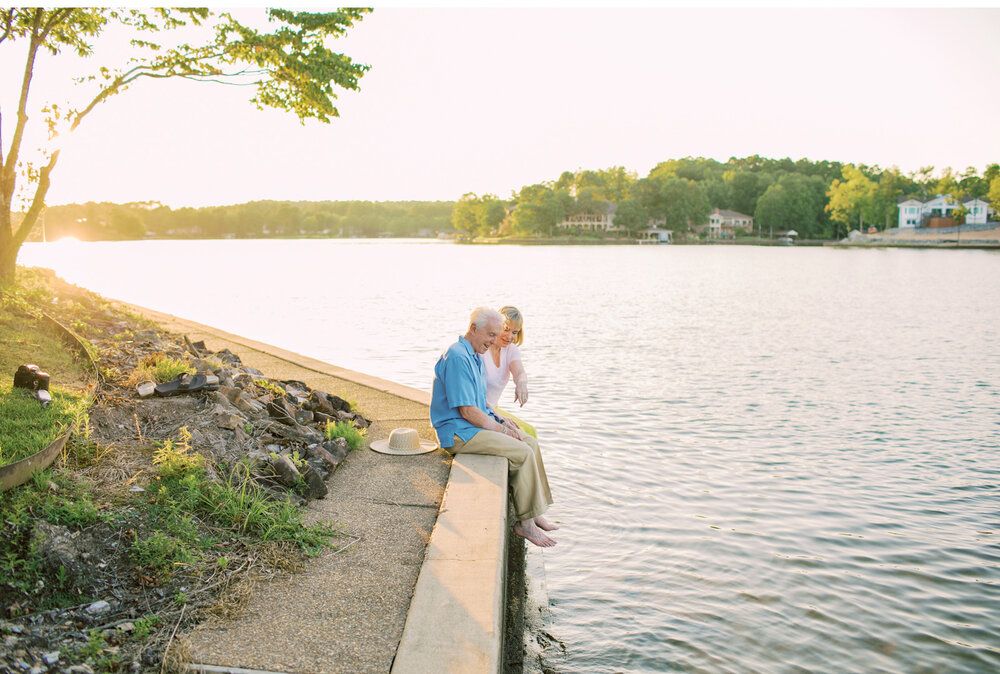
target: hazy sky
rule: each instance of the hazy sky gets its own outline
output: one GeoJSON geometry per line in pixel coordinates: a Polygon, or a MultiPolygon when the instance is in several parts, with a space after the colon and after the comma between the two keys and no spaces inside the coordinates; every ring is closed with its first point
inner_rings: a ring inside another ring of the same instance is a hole
{"type": "MultiPolygon", "coordinates": [[[[254,109],[250,89],[184,82],[143,82],[91,114],[64,149],[47,202],[158,200],[173,207],[239,203],[259,199],[324,200],[453,200],[468,192],[506,197],[524,185],[556,179],[562,171],[623,166],[643,176],[660,161],[690,155],[726,160],[749,155],[899,166],[905,173],[924,166],[983,169],[1000,158],[1000,9],[679,8],[427,9],[380,7],[335,45],[354,59],[372,66],[359,91],[339,94],[340,118],[327,125],[309,121],[303,127],[292,114],[254,109]]],[[[9,140],[24,45],[0,48],[3,142],[9,140]]],[[[37,72],[31,103],[70,95],[71,87],[53,75],[53,57],[45,57],[37,72]]]]}

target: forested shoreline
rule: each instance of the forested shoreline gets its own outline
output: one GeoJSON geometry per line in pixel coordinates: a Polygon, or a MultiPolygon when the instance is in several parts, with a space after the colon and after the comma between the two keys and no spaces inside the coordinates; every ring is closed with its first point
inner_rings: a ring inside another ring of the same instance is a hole
{"type": "Polygon", "coordinates": [[[56,240],[67,237],[88,241],[157,238],[251,238],[313,236],[320,237],[435,236],[438,231],[449,230],[453,202],[439,201],[372,202],[368,201],[256,201],[238,205],[172,209],[157,202],[137,202],[122,204],[95,202],[46,207],[41,225],[35,229],[30,240],[56,240]]]}
{"type": "Polygon", "coordinates": [[[74,204],[48,207],[30,240],[57,240],[68,236],[81,240],[122,240],[154,238],[375,237],[434,237],[445,231],[468,237],[547,237],[574,232],[557,228],[557,223],[576,214],[602,212],[606,201],[615,204],[614,224],[633,234],[653,223],[682,235],[695,232],[715,208],[754,216],[756,232],[742,232],[746,237],[794,229],[802,239],[826,240],[842,238],[852,229],[874,228],[880,231],[897,225],[899,200],[908,196],[924,200],[939,194],[949,195],[958,203],[967,198],[980,198],[1000,204],[1000,164],[991,164],[981,175],[971,166],[960,175],[948,167],[937,173],[932,166],[905,175],[897,169],[823,161],[771,159],[755,156],[720,161],[691,157],[660,162],[643,178],[621,166],[598,170],[565,171],[556,180],[524,186],[504,200],[494,195],[467,193],[456,201],[256,201],[237,205],[172,209],[156,202],[74,204]]]}
{"type": "MultiPolygon", "coordinates": [[[[851,230],[873,227],[880,231],[896,226],[898,218],[897,202],[905,196],[926,200],[938,194],[950,195],[958,204],[968,198],[982,198],[1000,206],[1000,164],[991,164],[981,176],[972,166],[960,174],[947,167],[939,172],[930,166],[905,175],[898,169],[823,161],[769,159],[756,155],[722,162],[711,159],[689,157],[661,162],[642,178],[621,166],[603,170],[564,171],[556,180],[524,186],[507,201],[492,195],[465,194],[456,204],[452,220],[455,229],[473,236],[553,236],[560,221],[575,215],[604,212],[600,201],[615,203],[614,224],[634,233],[652,223],[683,235],[706,223],[710,212],[716,208],[753,216],[759,232],[765,233],[794,229],[803,239],[832,239],[844,237],[851,230]]],[[[965,217],[960,208],[956,217],[965,217]]]]}

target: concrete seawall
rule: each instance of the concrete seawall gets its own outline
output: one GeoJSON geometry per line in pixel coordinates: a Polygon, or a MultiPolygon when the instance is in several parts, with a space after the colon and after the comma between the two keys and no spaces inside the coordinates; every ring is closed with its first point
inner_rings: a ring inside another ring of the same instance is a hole
{"type": "MultiPolygon", "coordinates": [[[[341,550],[309,561],[305,571],[258,587],[245,614],[234,621],[206,623],[181,639],[190,671],[211,672],[390,672],[404,674],[429,672],[505,672],[504,627],[512,634],[507,649],[519,649],[521,633],[507,610],[508,567],[523,573],[521,564],[508,562],[508,553],[523,563],[523,546],[509,536],[506,460],[495,457],[469,455],[452,458],[441,450],[418,456],[390,456],[366,450],[352,453],[329,481],[330,496],[309,506],[306,519],[338,522],[351,539],[341,550]]],[[[387,437],[394,427],[415,427],[424,439],[435,439],[429,420],[430,394],[141,306],[124,304],[126,308],[149,318],[164,328],[203,342],[213,351],[228,348],[246,364],[276,379],[293,379],[353,401],[372,423],[368,441],[387,437]]],[[[512,586],[523,587],[523,578],[515,578],[512,586]]]]}

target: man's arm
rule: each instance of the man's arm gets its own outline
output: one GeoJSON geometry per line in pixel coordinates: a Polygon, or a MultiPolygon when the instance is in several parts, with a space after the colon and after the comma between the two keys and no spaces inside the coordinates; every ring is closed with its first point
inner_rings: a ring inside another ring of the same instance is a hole
{"type": "Polygon", "coordinates": [[[494,420],[488,414],[477,407],[473,406],[459,406],[458,411],[465,420],[474,425],[483,429],[502,433],[519,440],[523,440],[523,437],[518,430],[509,427],[494,420]]]}

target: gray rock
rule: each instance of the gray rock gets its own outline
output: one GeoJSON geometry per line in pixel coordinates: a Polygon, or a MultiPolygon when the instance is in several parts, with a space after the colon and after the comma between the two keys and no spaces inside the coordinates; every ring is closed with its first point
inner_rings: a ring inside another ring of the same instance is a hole
{"type": "Polygon", "coordinates": [[[100,599],[99,601],[95,602],[88,606],[85,610],[89,615],[102,615],[110,611],[111,608],[109,602],[100,599]]]}
{"type": "Polygon", "coordinates": [[[303,474],[307,487],[306,499],[311,500],[325,497],[328,492],[328,488],[324,481],[323,477],[318,471],[314,470],[310,464],[306,463],[306,468],[303,474]]]}
{"type": "Polygon", "coordinates": [[[267,404],[267,410],[271,417],[283,424],[294,425],[297,423],[296,414],[296,410],[285,398],[281,398],[273,400],[267,404]]]}
{"type": "Polygon", "coordinates": [[[96,569],[102,558],[103,548],[100,542],[93,534],[70,531],[67,527],[51,524],[42,520],[36,523],[32,535],[32,545],[45,567],[55,574],[62,567],[70,579],[77,581],[85,578],[96,569]]]}
{"type": "Polygon", "coordinates": [[[295,487],[303,478],[303,476],[290,458],[285,455],[276,455],[271,458],[271,466],[280,483],[288,487],[295,487]]]}

